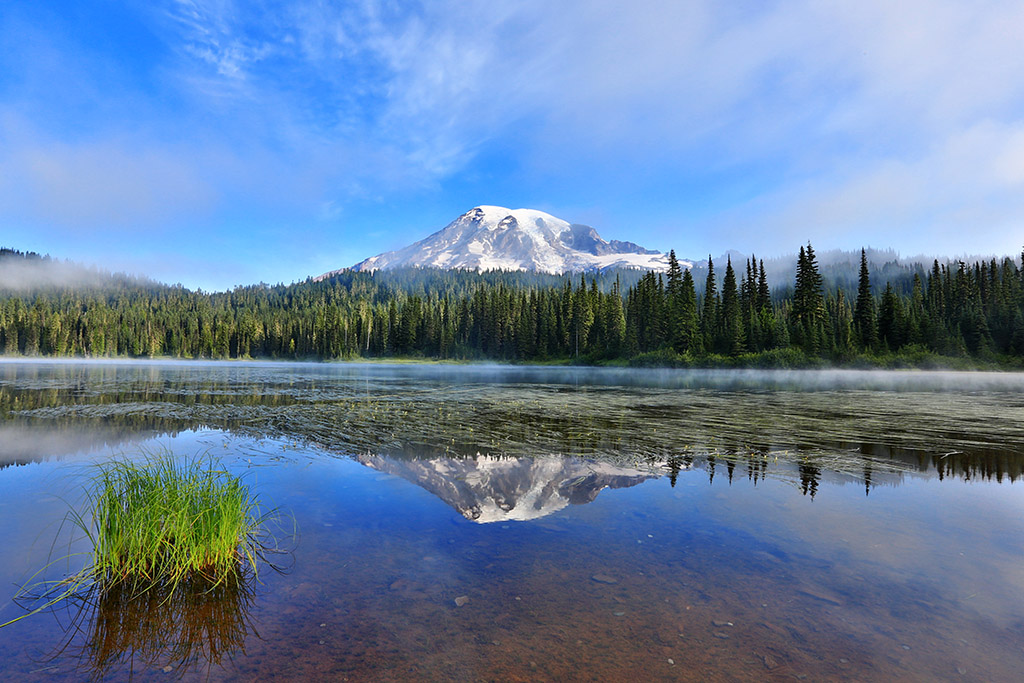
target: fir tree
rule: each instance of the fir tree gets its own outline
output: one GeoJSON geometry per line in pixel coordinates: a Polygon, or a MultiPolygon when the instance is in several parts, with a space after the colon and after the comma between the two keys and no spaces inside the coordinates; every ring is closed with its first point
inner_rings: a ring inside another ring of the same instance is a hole
{"type": "Polygon", "coordinates": [[[904,313],[901,304],[890,283],[888,283],[883,294],[879,316],[878,333],[883,347],[893,351],[898,350],[903,343],[904,313]]]}
{"type": "Polygon", "coordinates": [[[805,250],[802,246],[799,253],[796,276],[796,285],[793,297],[793,311],[795,326],[795,331],[798,335],[798,341],[809,355],[817,355],[823,336],[824,300],[822,289],[823,281],[816,262],[816,258],[812,247],[809,242],[805,250]]]}
{"type": "Polygon", "coordinates": [[[744,347],[743,324],[735,274],[729,257],[723,283],[721,307],[721,322],[720,326],[721,334],[718,345],[719,351],[735,356],[741,354],[744,347]]]}
{"type": "Polygon", "coordinates": [[[704,349],[710,350],[715,348],[717,319],[718,315],[718,306],[717,285],[714,272],[713,261],[709,253],[707,272],[700,321],[700,328],[704,349]]]}
{"type": "Polygon", "coordinates": [[[854,328],[861,348],[867,350],[873,349],[877,341],[876,317],[873,297],[871,289],[869,269],[865,250],[862,247],[858,285],[858,292],[855,305],[854,322],[854,328]]]}
{"type": "Polygon", "coordinates": [[[693,278],[689,269],[684,272],[682,282],[682,292],[679,316],[678,337],[679,346],[675,347],[678,353],[687,353],[698,354],[703,351],[702,339],[699,330],[699,323],[696,292],[693,278]]]}
{"type": "Polygon", "coordinates": [[[683,338],[684,334],[682,327],[683,287],[682,281],[683,277],[682,272],[674,251],[669,250],[666,291],[667,302],[666,309],[667,318],[666,323],[669,343],[677,352],[682,353],[686,345],[683,338]]]}

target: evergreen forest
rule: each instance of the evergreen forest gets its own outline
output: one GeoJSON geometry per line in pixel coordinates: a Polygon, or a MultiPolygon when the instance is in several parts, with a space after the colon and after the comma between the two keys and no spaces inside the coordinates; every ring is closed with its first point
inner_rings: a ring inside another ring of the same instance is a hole
{"type": "Polygon", "coordinates": [[[667,273],[626,270],[561,276],[526,272],[486,272],[419,269],[365,273],[350,271],[288,285],[254,285],[210,293],[128,276],[88,272],[89,278],[37,279],[20,287],[16,276],[59,263],[44,256],[0,249],[0,354],[5,356],[318,359],[405,358],[673,366],[802,367],[820,365],[948,367],[1024,367],[1024,268],[1014,259],[898,264],[884,264],[885,281],[873,274],[866,252],[861,250],[859,267],[853,274],[824,277],[812,245],[801,246],[792,280],[769,283],[764,262],[752,257],[682,269],[672,251],[667,273]]]}

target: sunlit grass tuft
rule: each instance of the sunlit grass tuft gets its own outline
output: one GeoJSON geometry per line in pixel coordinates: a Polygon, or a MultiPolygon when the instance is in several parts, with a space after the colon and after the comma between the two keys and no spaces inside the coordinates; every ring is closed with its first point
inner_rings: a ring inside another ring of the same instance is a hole
{"type": "Polygon", "coordinates": [[[91,492],[92,526],[80,524],[93,541],[92,566],[93,579],[104,585],[123,582],[178,585],[183,580],[198,576],[215,583],[224,580],[243,562],[255,570],[260,546],[259,535],[262,516],[255,498],[239,477],[200,459],[181,462],[170,456],[162,456],[141,464],[120,461],[102,465],[91,492]]]}
{"type": "MultiPolygon", "coordinates": [[[[83,569],[59,580],[29,582],[15,598],[38,606],[1,627],[55,605],[68,598],[113,591],[140,596],[156,594],[172,597],[180,590],[195,591],[201,585],[207,592],[241,576],[255,581],[261,562],[280,570],[267,556],[281,552],[273,532],[283,520],[277,509],[263,511],[255,494],[243,480],[207,458],[179,459],[167,452],[138,463],[122,460],[100,464],[86,491],[83,505],[69,511],[67,520],[83,534],[92,547],[83,569]]],[[[36,576],[71,556],[51,561],[36,576]]]]}

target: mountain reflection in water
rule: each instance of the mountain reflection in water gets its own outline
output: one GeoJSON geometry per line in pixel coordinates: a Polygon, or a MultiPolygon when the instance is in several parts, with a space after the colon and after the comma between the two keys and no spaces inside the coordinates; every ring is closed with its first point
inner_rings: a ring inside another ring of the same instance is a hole
{"type": "Polygon", "coordinates": [[[480,523],[530,520],[547,516],[571,504],[589,503],[605,488],[627,488],[659,475],[651,472],[608,463],[564,456],[524,457],[425,458],[419,459],[366,455],[355,456],[357,461],[374,469],[401,477],[424,488],[454,508],[467,519],[480,523]]]}

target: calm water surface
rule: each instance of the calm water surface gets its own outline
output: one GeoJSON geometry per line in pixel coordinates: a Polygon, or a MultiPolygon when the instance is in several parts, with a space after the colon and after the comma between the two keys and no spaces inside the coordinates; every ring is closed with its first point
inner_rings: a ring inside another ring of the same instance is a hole
{"type": "Polygon", "coordinates": [[[289,511],[298,530],[280,570],[214,593],[70,603],[0,629],[0,680],[169,680],[912,680],[1016,681],[1024,667],[1024,388],[1022,375],[966,373],[673,372],[489,367],[203,363],[6,363],[0,370],[0,623],[25,613],[10,597],[31,578],[58,578],[82,565],[78,555],[46,567],[48,560],[86,549],[60,525],[69,506],[77,505],[95,463],[116,457],[136,460],[166,449],[183,458],[208,454],[244,476],[265,502],[289,511]]]}

